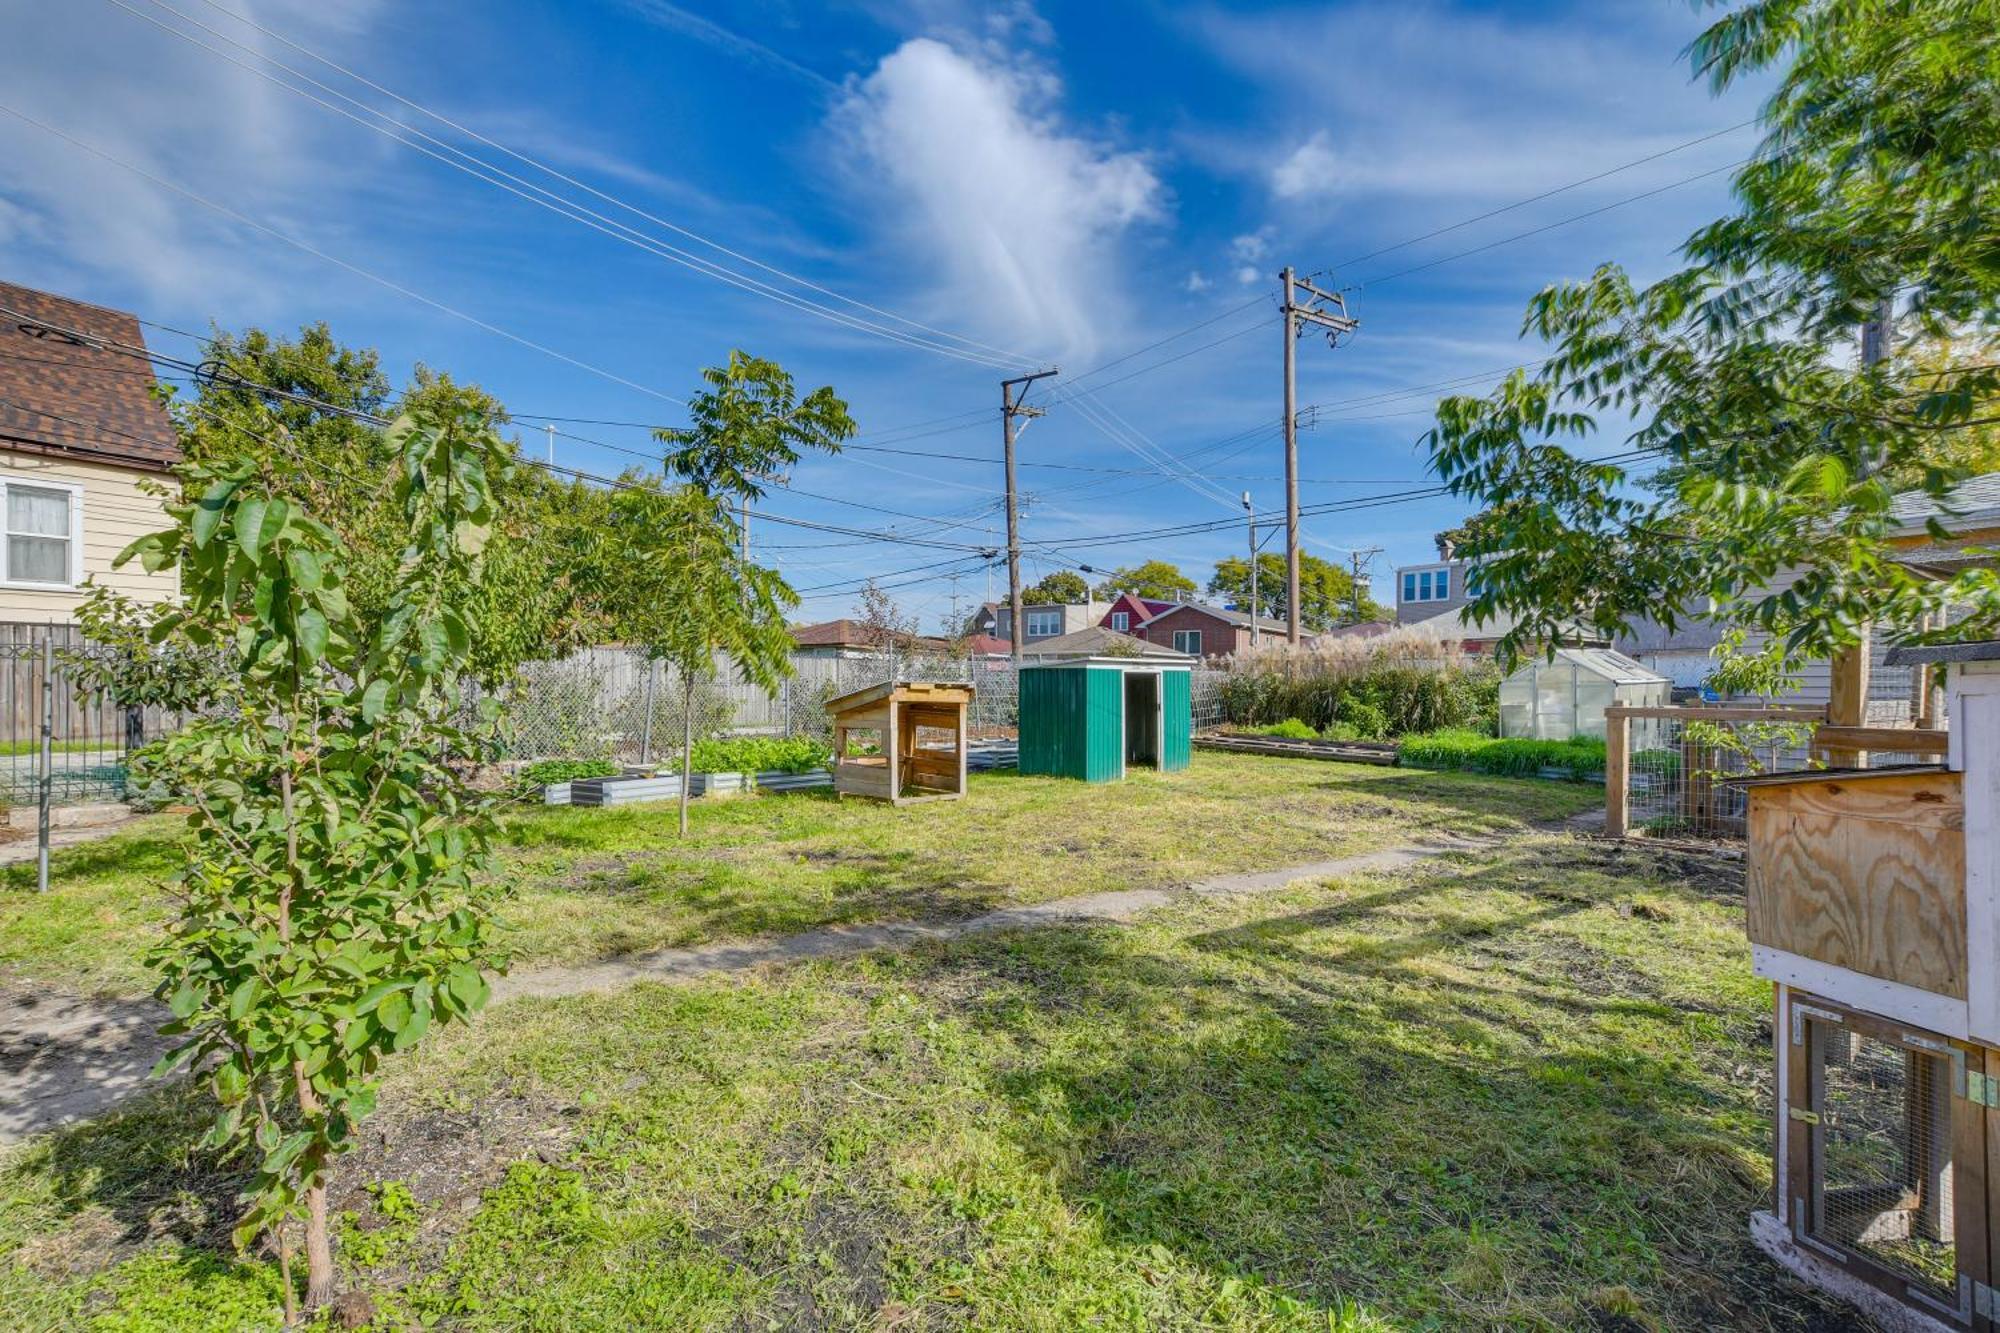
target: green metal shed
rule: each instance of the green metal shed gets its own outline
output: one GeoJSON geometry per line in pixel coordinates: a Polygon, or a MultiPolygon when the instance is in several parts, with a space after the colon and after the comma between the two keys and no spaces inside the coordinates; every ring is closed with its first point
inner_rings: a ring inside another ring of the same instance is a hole
{"type": "Polygon", "coordinates": [[[1191,756],[1192,718],[1191,664],[1144,657],[1093,657],[1022,666],[1019,676],[1019,769],[1023,774],[1071,777],[1093,782],[1121,781],[1130,766],[1146,766],[1169,772],[1187,767],[1191,756]]]}

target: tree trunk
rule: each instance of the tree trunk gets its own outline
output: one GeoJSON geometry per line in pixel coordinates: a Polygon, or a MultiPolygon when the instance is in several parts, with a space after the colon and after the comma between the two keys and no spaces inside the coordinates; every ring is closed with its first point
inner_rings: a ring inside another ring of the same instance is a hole
{"type": "Polygon", "coordinates": [[[684,670],[683,695],[683,711],[682,780],[680,785],[678,811],[680,837],[684,837],[688,834],[689,792],[692,776],[692,717],[693,675],[684,670]]]}
{"type": "Polygon", "coordinates": [[[303,1309],[309,1312],[323,1308],[333,1300],[335,1293],[335,1275],[329,1235],[327,1188],[322,1174],[321,1181],[308,1188],[307,1197],[306,1243],[308,1279],[303,1309]]]}

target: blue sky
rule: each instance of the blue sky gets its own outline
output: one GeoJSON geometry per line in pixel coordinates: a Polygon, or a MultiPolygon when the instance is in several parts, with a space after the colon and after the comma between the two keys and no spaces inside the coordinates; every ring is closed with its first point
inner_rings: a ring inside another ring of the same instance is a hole
{"type": "MultiPolygon", "coordinates": [[[[1517,337],[1523,303],[1541,286],[1617,258],[1643,277],[1663,272],[1679,239],[1727,207],[1727,172],[1755,143],[1748,127],[1415,244],[1399,243],[1751,119],[1753,93],[1717,100],[1690,82],[1679,51],[1703,21],[1683,0],[1511,3],[969,5],[943,0],[678,5],[659,0],[73,0],[17,7],[0,61],[0,102],[126,165],[0,113],[0,274],[188,330],[328,321],[345,341],[378,347],[397,380],[419,361],[480,383],[525,414],[672,424],[700,369],[742,346],[850,399],[867,449],[808,463],[764,507],[774,516],[923,538],[930,546],[756,522],[755,543],[806,594],[805,619],[847,614],[860,578],[881,574],[928,629],[1005,583],[964,545],[1001,544],[997,362],[1061,365],[1048,412],[1021,437],[1029,578],[1082,561],[1101,568],[1164,557],[1199,579],[1243,546],[1242,526],[1139,543],[1096,543],[1105,534],[1230,518],[1244,489],[1266,510],[1282,501],[1276,271],[1287,262],[1350,290],[1361,332],[1341,348],[1300,347],[1300,403],[1322,405],[1300,440],[1306,504],[1392,493],[1428,480],[1419,438],[1439,381],[1486,376],[1541,354],[1517,337]],[[392,123],[470,150],[601,215],[594,229],[419,153],[376,127],[392,123]],[[694,271],[658,253],[666,245],[840,314],[840,322],[694,271]],[[274,58],[353,98],[345,117],[272,83],[274,58]],[[601,193],[591,196],[424,114],[430,111],[601,193]],[[1598,208],[1606,212],[1523,240],[1507,238],[1598,208]]],[[[1306,550],[1331,559],[1375,545],[1378,596],[1464,508],[1444,498],[1310,518],[1306,550]]],[[[651,448],[644,429],[565,423],[558,462],[612,474],[651,448]]],[[[185,337],[149,330],[159,351],[189,353],[185,337]]]]}

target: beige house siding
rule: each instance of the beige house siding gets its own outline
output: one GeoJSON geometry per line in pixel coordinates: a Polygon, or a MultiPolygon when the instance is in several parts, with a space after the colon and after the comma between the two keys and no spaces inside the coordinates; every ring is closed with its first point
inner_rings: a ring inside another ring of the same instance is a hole
{"type": "MultiPolygon", "coordinates": [[[[0,481],[80,489],[81,546],[80,575],[146,603],[172,599],[178,593],[176,571],[148,574],[135,563],[114,571],[112,561],[133,539],[170,525],[159,499],[140,490],[142,480],[166,481],[171,479],[157,472],[31,452],[0,450],[0,481]]],[[[63,588],[31,586],[0,580],[0,622],[71,623],[85,595],[80,583],[63,588]]]]}

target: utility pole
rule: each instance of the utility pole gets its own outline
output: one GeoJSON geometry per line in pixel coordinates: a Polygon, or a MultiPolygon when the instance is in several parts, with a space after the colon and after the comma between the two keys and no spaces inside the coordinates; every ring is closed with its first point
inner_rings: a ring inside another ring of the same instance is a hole
{"type": "Polygon", "coordinates": [[[547,462],[552,466],[555,461],[555,442],[556,430],[553,423],[548,423],[545,427],[547,443],[547,462]]]}
{"type": "Polygon", "coordinates": [[[1027,407],[1022,400],[1034,382],[1058,374],[1056,367],[1001,381],[1006,505],[1007,555],[1010,619],[1010,654],[1013,666],[1018,670],[1022,661],[1022,646],[1025,633],[1020,580],[1020,551],[1015,451],[1016,419],[1037,417],[1044,414],[1043,409],[1027,407]]]}
{"type": "Polygon", "coordinates": [[[1251,640],[1253,648],[1259,646],[1261,639],[1260,630],[1258,572],[1258,547],[1252,495],[1247,490],[1242,493],[1241,500],[1246,516],[1250,587],[1251,640]]]}
{"type": "Polygon", "coordinates": [[[1351,570],[1351,598],[1353,622],[1359,624],[1362,619],[1361,605],[1362,601],[1362,581],[1375,555],[1382,553],[1384,548],[1378,546],[1350,552],[1351,570]]]}
{"type": "Polygon", "coordinates": [[[1306,324],[1326,329],[1329,346],[1337,346],[1340,336],[1354,332],[1359,321],[1348,316],[1342,294],[1317,289],[1309,280],[1298,278],[1289,264],[1281,272],[1284,324],[1283,390],[1286,499],[1288,641],[1295,646],[1301,641],[1301,561],[1299,523],[1296,382],[1296,341],[1306,324]],[[1306,301],[1300,305],[1299,292],[1305,293],[1306,301]]]}
{"type": "MultiPolygon", "coordinates": [[[[1838,650],[1832,657],[1829,686],[1828,720],[1833,726],[1865,726],[1870,685],[1872,625],[1862,624],[1858,643],[1838,650]]],[[[1879,302],[1870,319],[1860,327],[1860,358],[1865,369],[1884,361],[1892,352],[1894,305],[1893,294],[1879,302]]],[[[1866,751],[1840,749],[1827,751],[1828,762],[1835,767],[1866,768],[1870,763],[1866,751]]]]}

